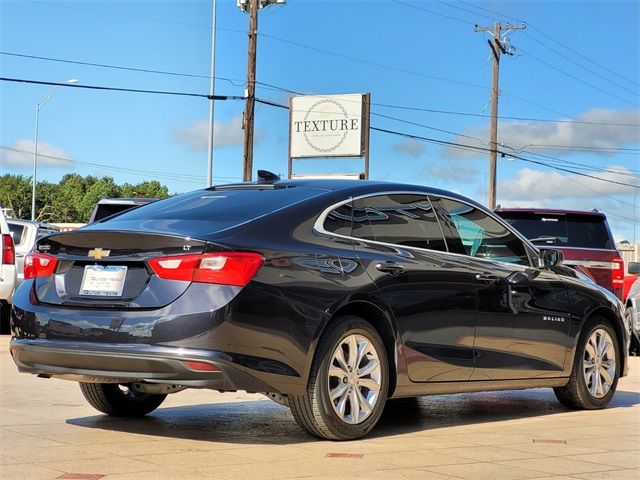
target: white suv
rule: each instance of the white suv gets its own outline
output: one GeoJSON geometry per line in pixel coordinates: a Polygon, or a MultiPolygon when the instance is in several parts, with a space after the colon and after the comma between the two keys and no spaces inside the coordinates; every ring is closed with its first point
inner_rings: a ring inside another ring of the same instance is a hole
{"type": "Polygon", "coordinates": [[[17,279],[16,268],[15,249],[12,237],[2,209],[0,207],[0,305],[0,333],[9,333],[9,320],[10,306],[17,279]]]}

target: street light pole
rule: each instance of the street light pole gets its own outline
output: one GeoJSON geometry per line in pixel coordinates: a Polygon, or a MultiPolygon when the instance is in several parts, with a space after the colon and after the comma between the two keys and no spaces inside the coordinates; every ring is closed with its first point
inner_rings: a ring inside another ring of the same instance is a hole
{"type": "Polygon", "coordinates": [[[214,105],[215,77],[215,50],[216,28],[216,0],[212,0],[212,26],[211,49],[210,82],[209,115],[208,149],[207,185],[207,187],[211,187],[213,183],[214,142],[214,105]]]}
{"type": "MultiPolygon", "coordinates": [[[[48,102],[61,86],[58,85],[53,88],[43,99],[37,102],[36,107],[35,129],[34,142],[33,170],[32,183],[32,192],[31,215],[31,221],[35,221],[36,217],[36,211],[35,207],[36,203],[37,161],[39,120],[39,112],[48,102]]],[[[65,83],[73,84],[79,81],[76,79],[70,79],[65,83]]]]}

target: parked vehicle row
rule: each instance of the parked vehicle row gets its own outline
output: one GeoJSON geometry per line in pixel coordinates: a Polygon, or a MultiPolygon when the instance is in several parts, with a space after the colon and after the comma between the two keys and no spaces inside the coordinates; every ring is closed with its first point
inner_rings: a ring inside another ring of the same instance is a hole
{"type": "Polygon", "coordinates": [[[8,332],[10,307],[17,279],[15,252],[14,242],[2,209],[0,207],[0,250],[1,254],[0,259],[0,333],[4,333],[8,332]]]}
{"type": "Polygon", "coordinates": [[[20,372],[77,381],[87,401],[101,412],[118,416],[142,416],[156,409],[168,394],[187,388],[261,392],[290,408],[297,423],[312,436],[341,440],[359,438],[375,427],[387,399],[431,394],[542,387],[553,388],[560,402],[571,408],[597,409],[605,407],[614,395],[619,377],[626,375],[629,334],[622,304],[613,294],[562,263],[563,253],[554,243],[537,247],[493,212],[458,194],[425,187],[367,181],[296,180],[219,186],[158,201],[77,230],[41,238],[25,261],[25,281],[13,297],[11,354],[20,372]]]}

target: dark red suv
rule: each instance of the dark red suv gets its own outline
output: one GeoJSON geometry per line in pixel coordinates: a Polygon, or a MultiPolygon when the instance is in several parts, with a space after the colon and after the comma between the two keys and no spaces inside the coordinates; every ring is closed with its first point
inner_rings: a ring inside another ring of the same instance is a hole
{"type": "Polygon", "coordinates": [[[608,289],[621,299],[624,279],[624,262],[616,248],[614,240],[604,214],[595,210],[591,211],[578,211],[543,209],[505,208],[497,207],[496,213],[513,226],[537,246],[555,248],[563,251],[566,264],[578,268],[589,276],[598,284],[608,289]]]}

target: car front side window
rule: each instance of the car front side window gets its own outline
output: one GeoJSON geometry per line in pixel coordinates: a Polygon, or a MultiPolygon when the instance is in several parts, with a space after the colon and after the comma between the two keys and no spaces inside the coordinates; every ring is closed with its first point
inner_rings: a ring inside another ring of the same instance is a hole
{"type": "Polygon", "coordinates": [[[499,222],[480,210],[462,202],[446,198],[431,198],[439,210],[442,217],[445,233],[450,251],[475,257],[515,264],[531,265],[523,242],[513,233],[499,222]]]}

